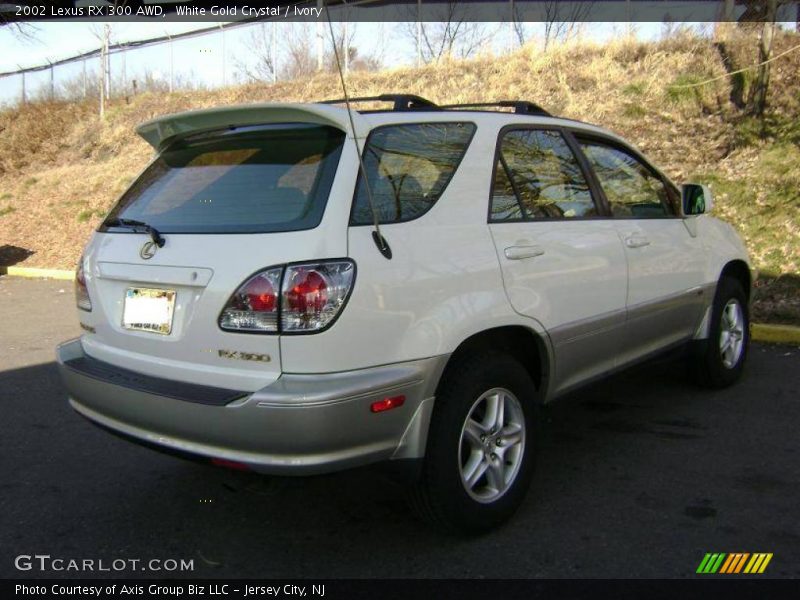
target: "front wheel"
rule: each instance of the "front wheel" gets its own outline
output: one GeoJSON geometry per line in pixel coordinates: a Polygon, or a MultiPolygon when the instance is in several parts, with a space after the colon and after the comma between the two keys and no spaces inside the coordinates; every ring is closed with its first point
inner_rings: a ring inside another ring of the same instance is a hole
{"type": "Polygon", "coordinates": [[[413,509],[427,521],[450,532],[479,533],[494,528],[512,516],[523,500],[532,476],[536,441],[536,389],[527,371],[513,358],[503,354],[488,353],[469,357],[448,370],[440,386],[431,422],[422,474],[411,495],[413,509]]]}
{"type": "Polygon", "coordinates": [[[719,283],[712,308],[708,339],[695,343],[695,351],[692,356],[692,370],[697,381],[702,385],[713,388],[722,388],[731,385],[740,377],[744,367],[749,344],[749,316],[746,295],[739,280],[724,276],[719,283]]]}

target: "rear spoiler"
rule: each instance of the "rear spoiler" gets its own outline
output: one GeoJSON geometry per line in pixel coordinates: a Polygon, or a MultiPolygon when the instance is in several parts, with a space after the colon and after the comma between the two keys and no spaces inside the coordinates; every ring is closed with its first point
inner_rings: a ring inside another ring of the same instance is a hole
{"type": "MultiPolygon", "coordinates": [[[[261,103],[257,104],[236,105],[170,114],[148,121],[138,126],[135,131],[159,152],[176,140],[192,134],[245,126],[259,125],[271,123],[313,123],[332,126],[353,135],[346,109],[322,104],[261,103]]],[[[368,128],[360,114],[354,112],[353,117],[358,137],[363,138],[368,128]]]]}

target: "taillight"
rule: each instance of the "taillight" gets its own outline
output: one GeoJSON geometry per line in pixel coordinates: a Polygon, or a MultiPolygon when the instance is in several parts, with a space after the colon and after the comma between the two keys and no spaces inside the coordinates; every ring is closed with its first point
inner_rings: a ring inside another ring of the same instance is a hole
{"type": "Polygon", "coordinates": [[[75,294],[77,307],[82,310],[87,311],[92,311],[92,305],[88,290],[86,283],[84,268],[84,256],[81,257],[77,265],[75,279],[75,294]]]}
{"type": "Polygon", "coordinates": [[[245,331],[278,332],[278,294],[283,269],[279,267],[260,272],[249,279],[237,290],[229,300],[220,317],[220,326],[224,329],[245,331]]]}
{"type": "Polygon", "coordinates": [[[333,261],[311,264],[293,265],[287,266],[282,286],[281,323],[281,332],[285,333],[318,331],[327,327],[335,319],[348,297],[354,280],[355,266],[351,261],[333,261]]]}
{"type": "Polygon", "coordinates": [[[250,278],[233,294],[223,310],[219,323],[221,328],[233,331],[247,331],[289,333],[305,333],[323,330],[333,322],[343,307],[352,289],[356,267],[351,260],[334,260],[274,267],[261,272],[250,278]]]}

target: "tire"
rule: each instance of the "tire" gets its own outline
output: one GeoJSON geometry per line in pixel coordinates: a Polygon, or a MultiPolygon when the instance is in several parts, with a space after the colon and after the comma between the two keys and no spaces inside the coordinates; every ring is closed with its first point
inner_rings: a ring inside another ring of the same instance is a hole
{"type": "Polygon", "coordinates": [[[749,325],[749,313],[746,294],[740,282],[730,277],[722,277],[718,285],[712,308],[708,339],[696,343],[690,358],[691,362],[690,367],[695,380],[704,387],[719,389],[730,386],[739,379],[744,368],[750,340],[749,325]]]}
{"type": "Polygon", "coordinates": [[[525,496],[532,477],[537,443],[537,396],[535,386],[526,370],[513,358],[505,354],[486,352],[466,357],[447,369],[439,388],[429,430],[425,457],[421,474],[410,493],[411,507],[423,520],[448,533],[475,534],[491,530],[509,519],[519,507],[525,496]],[[499,421],[494,418],[497,406],[504,406],[503,414],[499,421]],[[463,479],[473,473],[472,486],[463,479]],[[499,422],[504,426],[498,431],[492,431],[499,422]]]}

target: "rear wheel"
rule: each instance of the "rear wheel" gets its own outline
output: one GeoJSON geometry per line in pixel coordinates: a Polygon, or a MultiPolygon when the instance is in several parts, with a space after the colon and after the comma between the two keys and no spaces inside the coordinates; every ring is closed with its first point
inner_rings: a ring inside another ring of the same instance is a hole
{"type": "Polygon", "coordinates": [[[505,354],[485,353],[470,356],[448,370],[440,386],[431,422],[422,474],[411,495],[412,506],[423,519],[447,531],[462,533],[479,533],[497,526],[512,516],[523,500],[532,476],[536,439],[536,395],[534,385],[526,370],[513,358],[505,354]]]}
{"type": "Polygon", "coordinates": [[[712,308],[708,339],[696,343],[695,351],[692,356],[692,370],[696,380],[702,385],[713,388],[722,388],[731,385],[741,376],[746,358],[749,342],[749,316],[746,295],[739,280],[724,276],[719,283],[712,308]]]}

